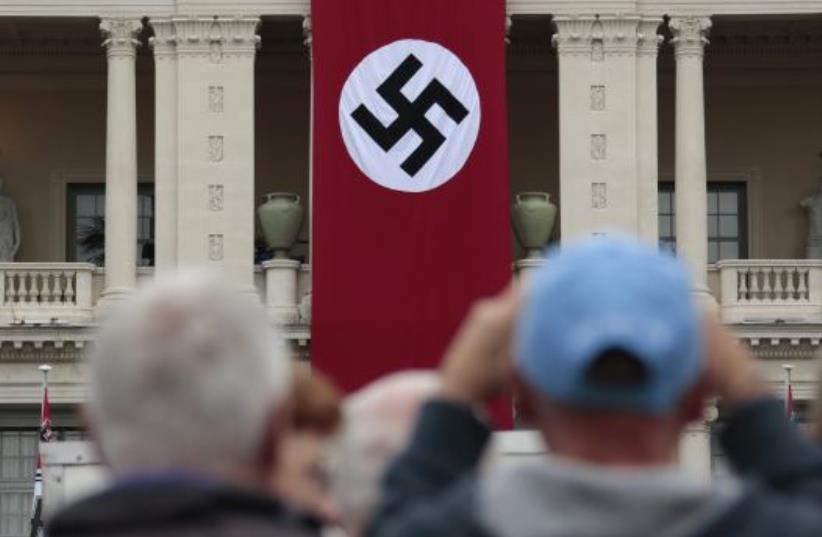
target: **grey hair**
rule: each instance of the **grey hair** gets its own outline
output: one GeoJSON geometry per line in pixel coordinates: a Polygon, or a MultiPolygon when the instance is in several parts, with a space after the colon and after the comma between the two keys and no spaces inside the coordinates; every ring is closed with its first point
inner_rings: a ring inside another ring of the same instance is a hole
{"type": "Polygon", "coordinates": [[[87,410],[96,439],[106,461],[115,472],[151,468],[175,467],[203,469],[235,469],[239,465],[253,463],[261,450],[270,419],[289,396],[292,378],[285,342],[268,322],[256,297],[245,296],[231,290],[214,277],[203,273],[188,273],[154,283],[113,312],[101,329],[89,357],[87,410]]]}
{"type": "Polygon", "coordinates": [[[344,425],[336,445],[332,463],[332,485],[334,493],[342,508],[345,520],[354,533],[361,532],[372,514],[381,495],[380,488],[382,476],[390,462],[402,451],[410,436],[423,403],[434,396],[440,387],[439,375],[430,371],[404,371],[387,376],[369,385],[349,397],[344,403],[344,425]]]}

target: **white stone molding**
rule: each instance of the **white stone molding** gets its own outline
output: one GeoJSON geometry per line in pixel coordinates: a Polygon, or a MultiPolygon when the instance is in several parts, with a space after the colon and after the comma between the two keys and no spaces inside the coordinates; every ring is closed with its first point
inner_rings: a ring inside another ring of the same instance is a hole
{"type": "Polygon", "coordinates": [[[605,55],[624,55],[631,56],[635,54],[640,36],[638,32],[641,18],[637,16],[602,16],[558,16],[554,18],[556,32],[553,37],[552,41],[559,54],[591,56],[592,61],[602,61],[605,55]]]}
{"type": "Polygon", "coordinates": [[[656,32],[664,20],[660,18],[642,18],[639,22],[637,30],[637,35],[638,53],[640,56],[647,55],[657,58],[659,47],[665,39],[656,32]]]}
{"type": "Polygon", "coordinates": [[[259,17],[238,16],[234,17],[215,16],[207,17],[186,17],[178,16],[172,18],[177,36],[177,49],[178,57],[186,56],[207,57],[214,63],[219,63],[226,58],[250,56],[254,56],[260,44],[260,38],[257,34],[257,30],[260,23],[259,17]]]}
{"type": "Polygon", "coordinates": [[[176,59],[176,52],[177,38],[175,26],[171,19],[151,19],[150,24],[154,31],[154,35],[149,40],[149,44],[153,50],[155,59],[160,61],[170,59],[176,59]]]}
{"type": "MultiPolygon", "coordinates": [[[[166,17],[179,13],[211,13],[228,15],[247,14],[263,14],[267,16],[302,16],[310,12],[310,0],[233,0],[229,2],[217,0],[130,0],[126,3],[118,0],[5,0],[0,6],[0,16],[19,16],[84,17],[107,16],[122,14],[137,16],[166,17]]],[[[652,15],[685,15],[710,13],[714,15],[764,15],[813,14],[822,12],[822,0],[724,0],[720,2],[711,0],[507,0],[507,11],[513,15],[528,15],[620,13],[637,12],[652,15]]]]}
{"type": "Polygon", "coordinates": [[[312,20],[311,15],[306,15],[303,19],[302,25],[303,37],[303,43],[305,47],[311,50],[313,38],[312,33],[312,20]]]}
{"type": "Polygon", "coordinates": [[[701,58],[704,54],[704,48],[709,42],[707,36],[712,25],[710,17],[678,17],[672,18],[669,22],[669,26],[674,36],[671,42],[674,46],[676,56],[696,56],[701,58]]]}
{"type": "Polygon", "coordinates": [[[122,18],[115,18],[103,19],[100,24],[100,28],[105,37],[103,45],[107,50],[107,53],[110,58],[116,56],[136,57],[136,50],[141,44],[137,37],[143,27],[142,21],[138,19],[124,17],[122,18]]]}

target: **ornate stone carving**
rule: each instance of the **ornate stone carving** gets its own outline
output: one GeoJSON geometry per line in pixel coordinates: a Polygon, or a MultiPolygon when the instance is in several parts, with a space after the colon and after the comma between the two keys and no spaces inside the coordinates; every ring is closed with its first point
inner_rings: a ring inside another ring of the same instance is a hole
{"type": "Polygon", "coordinates": [[[605,160],[607,157],[607,138],[605,134],[591,134],[591,158],[594,160],[605,160]]]}
{"type": "Polygon", "coordinates": [[[669,22],[669,26],[674,36],[671,42],[674,46],[676,56],[697,56],[702,57],[704,53],[704,46],[709,43],[707,36],[712,25],[710,17],[673,17],[669,22]]]}
{"type": "Polygon", "coordinates": [[[311,15],[306,15],[303,19],[302,29],[303,31],[303,40],[304,46],[310,50],[312,45],[312,20],[311,15]]]}
{"type": "Polygon", "coordinates": [[[100,28],[105,38],[103,45],[107,50],[108,57],[121,56],[136,57],[136,48],[141,44],[137,38],[143,27],[141,20],[132,18],[108,18],[101,21],[100,28]]]}
{"type": "Polygon", "coordinates": [[[592,185],[592,209],[607,209],[607,184],[603,182],[593,182],[592,185]]]}
{"type": "Polygon", "coordinates": [[[222,113],[224,110],[224,86],[210,86],[208,94],[208,106],[209,112],[216,113],[222,113]]]}
{"type": "Polygon", "coordinates": [[[228,58],[239,56],[255,55],[260,39],[256,32],[260,22],[259,17],[219,17],[175,17],[173,20],[177,37],[177,48],[179,56],[191,56],[207,58],[213,62],[221,62],[228,58]]]}
{"type": "Polygon", "coordinates": [[[592,85],[590,89],[591,89],[590,98],[591,103],[590,106],[592,111],[604,111],[606,108],[606,87],[603,85],[592,85]]]}
{"type": "Polygon", "coordinates": [[[224,236],[221,234],[210,234],[208,237],[208,256],[210,261],[222,261],[224,258],[224,236]]]}
{"type": "Polygon", "coordinates": [[[657,57],[659,46],[664,41],[664,37],[658,34],[657,31],[663,19],[651,18],[644,18],[638,23],[637,36],[637,50],[639,55],[647,55],[657,57]]]}
{"type": "Polygon", "coordinates": [[[208,155],[208,160],[212,162],[222,162],[224,159],[224,136],[209,136],[208,155]]]}
{"type": "Polygon", "coordinates": [[[154,36],[149,39],[149,45],[153,48],[155,59],[162,60],[176,58],[176,47],[177,39],[175,26],[171,19],[159,19],[157,20],[151,19],[150,24],[154,30],[154,36]]]}
{"type": "Polygon", "coordinates": [[[513,20],[510,14],[507,13],[505,23],[505,41],[506,45],[511,45],[511,40],[510,38],[513,25],[513,20]]]}
{"type": "Polygon", "coordinates": [[[219,184],[213,184],[209,186],[209,210],[213,212],[221,212],[224,208],[224,186],[219,184]]]}
{"type": "Polygon", "coordinates": [[[652,19],[644,19],[634,16],[587,16],[558,16],[553,19],[557,30],[552,41],[560,54],[581,55],[589,55],[592,62],[604,61],[609,55],[635,55],[639,47],[649,40],[648,31],[654,32],[660,21],[652,19]],[[655,20],[656,25],[649,29],[655,20]]]}

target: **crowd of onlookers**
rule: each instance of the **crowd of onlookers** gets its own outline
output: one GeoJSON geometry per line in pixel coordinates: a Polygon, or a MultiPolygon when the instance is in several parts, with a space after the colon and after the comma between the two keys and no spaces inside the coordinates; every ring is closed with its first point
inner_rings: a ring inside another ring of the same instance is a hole
{"type": "Polygon", "coordinates": [[[152,285],[111,315],[100,332],[88,362],[89,399],[85,413],[92,436],[114,479],[105,490],[66,508],[48,523],[48,536],[175,537],[203,536],[494,537],[653,537],[822,536],[822,450],[788,423],[783,404],[769,394],[744,346],[737,344],[707,305],[695,302],[686,268],[674,258],[624,238],[596,238],[556,250],[531,278],[474,305],[445,353],[439,371],[396,373],[344,398],[323,375],[293,367],[285,344],[253,301],[204,275],[188,274],[152,285]],[[728,416],[720,441],[735,471],[731,477],[712,482],[686,473],[676,461],[683,430],[717,400],[728,416]],[[504,395],[516,394],[518,418],[539,433],[549,450],[546,456],[513,463],[486,456],[491,435],[485,404],[504,395]]]}

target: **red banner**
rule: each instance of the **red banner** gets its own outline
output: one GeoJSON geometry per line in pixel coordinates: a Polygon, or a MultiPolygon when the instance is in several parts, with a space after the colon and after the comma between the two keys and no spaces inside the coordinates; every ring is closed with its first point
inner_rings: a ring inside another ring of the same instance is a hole
{"type": "Polygon", "coordinates": [[[434,367],[473,300],[500,291],[511,278],[504,0],[312,0],[312,47],[314,84],[312,270],[312,362],[349,391],[383,375],[401,369],[434,367]]]}

